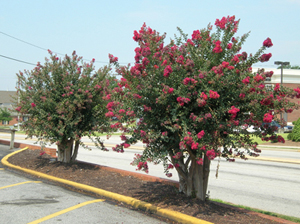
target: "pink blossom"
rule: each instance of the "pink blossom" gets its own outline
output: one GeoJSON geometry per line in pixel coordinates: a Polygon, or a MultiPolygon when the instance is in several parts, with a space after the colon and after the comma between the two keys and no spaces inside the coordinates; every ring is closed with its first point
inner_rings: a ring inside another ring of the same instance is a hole
{"type": "Polygon", "coordinates": [[[108,112],[104,114],[106,115],[104,116],[109,117],[113,117],[114,115],[115,114],[111,111],[108,112]]]}
{"type": "Polygon", "coordinates": [[[171,176],[172,178],[172,173],[167,173],[166,176],[170,178],[171,176]]]}
{"type": "Polygon", "coordinates": [[[270,38],[268,38],[263,42],[263,46],[268,48],[272,46],[273,46],[273,44],[270,38]]]}
{"type": "Polygon", "coordinates": [[[139,33],[138,33],[135,29],[133,38],[136,42],[142,39],[141,38],[141,37],[139,33]]]}
{"type": "Polygon", "coordinates": [[[128,138],[124,135],[121,135],[120,137],[122,141],[126,141],[127,139],[128,138]]]}
{"type": "Polygon", "coordinates": [[[125,143],[123,144],[124,148],[127,148],[131,146],[129,145],[131,144],[125,143]]]}
{"type": "Polygon", "coordinates": [[[197,150],[198,149],[199,143],[195,143],[194,141],[191,145],[191,149],[193,150],[197,150]]]}
{"type": "Polygon", "coordinates": [[[124,109],[120,109],[119,112],[121,114],[125,113],[125,110],[124,109]]]}
{"type": "Polygon", "coordinates": [[[210,151],[209,149],[206,153],[206,157],[207,156],[209,160],[213,160],[214,159],[216,155],[214,150],[212,148],[210,151]]]}
{"type": "Polygon", "coordinates": [[[31,103],[31,107],[33,108],[37,105],[35,103],[31,103]]]}
{"type": "Polygon", "coordinates": [[[164,132],[162,132],[163,137],[164,136],[167,136],[168,132],[166,131],[164,132]]]}
{"type": "Polygon", "coordinates": [[[169,88],[168,91],[169,94],[172,94],[174,92],[174,88],[169,88]]]}
{"type": "Polygon", "coordinates": [[[285,139],[281,136],[279,134],[277,137],[277,141],[280,142],[285,143],[285,139]]]}
{"type": "Polygon", "coordinates": [[[184,64],[184,58],[181,54],[176,60],[177,63],[180,64],[184,64]]]}
{"type": "MultiPolygon", "coordinates": [[[[180,159],[182,156],[182,152],[178,152],[172,157],[175,159],[180,159]]],[[[176,163],[175,166],[176,168],[176,163]]]]}
{"type": "Polygon", "coordinates": [[[163,76],[165,77],[169,77],[169,76],[173,71],[170,65],[166,66],[166,68],[164,69],[164,73],[163,76]]]}
{"type": "Polygon", "coordinates": [[[219,40],[215,42],[215,48],[213,50],[214,53],[221,53],[223,51],[220,45],[221,43],[221,41],[219,40]]]}
{"type": "Polygon", "coordinates": [[[205,134],[204,130],[200,131],[197,135],[197,136],[199,139],[203,138],[203,137],[205,134]]]}
{"type": "Polygon", "coordinates": [[[270,53],[268,54],[264,54],[260,57],[260,61],[263,62],[269,61],[269,60],[272,56],[272,54],[270,53]]]}
{"type": "Polygon", "coordinates": [[[259,74],[255,74],[257,75],[252,78],[257,82],[263,81],[265,79],[259,74]]]}
{"type": "Polygon", "coordinates": [[[20,112],[21,108],[21,106],[20,106],[15,109],[15,110],[19,112],[20,112]]]}
{"type": "Polygon", "coordinates": [[[268,113],[267,112],[264,116],[263,121],[266,123],[271,123],[273,119],[274,116],[272,114],[268,113]]]}
{"type": "Polygon", "coordinates": [[[209,92],[210,98],[215,99],[219,98],[221,96],[215,91],[209,90],[209,92]]]}
{"type": "Polygon", "coordinates": [[[110,63],[114,63],[118,61],[118,57],[115,57],[111,54],[109,54],[109,57],[110,63]]]}
{"type": "Polygon", "coordinates": [[[39,155],[41,156],[45,154],[46,152],[45,151],[41,151],[39,155]]]}
{"type": "Polygon", "coordinates": [[[197,164],[199,165],[203,165],[203,160],[204,159],[200,158],[196,160],[197,164]]]}
{"type": "Polygon", "coordinates": [[[208,97],[203,91],[200,95],[201,98],[205,100],[209,99],[208,98],[208,97]]]}
{"type": "Polygon", "coordinates": [[[242,93],[238,96],[242,99],[245,98],[246,94],[245,96],[245,93],[242,93]]]}
{"type": "Polygon", "coordinates": [[[245,84],[249,84],[250,82],[250,77],[248,75],[246,78],[241,81],[245,84]]]}
{"type": "Polygon", "coordinates": [[[173,169],[175,167],[171,164],[169,164],[167,168],[168,169],[173,169]]]}
{"type": "Polygon", "coordinates": [[[237,108],[234,107],[236,106],[231,106],[231,109],[227,112],[231,114],[232,114],[232,119],[234,119],[237,115],[237,113],[241,110],[237,108]]]}
{"type": "Polygon", "coordinates": [[[201,34],[202,33],[198,30],[194,30],[196,31],[193,31],[192,38],[192,40],[201,40],[202,39],[201,34]]]}
{"type": "Polygon", "coordinates": [[[189,39],[188,38],[187,43],[193,46],[195,46],[195,45],[191,39],[189,39]]]}
{"type": "Polygon", "coordinates": [[[231,49],[233,44],[231,43],[230,42],[227,46],[227,49],[231,49]]]}
{"type": "Polygon", "coordinates": [[[229,62],[223,61],[222,63],[222,67],[225,68],[227,68],[229,66],[229,62]]]}
{"type": "Polygon", "coordinates": [[[279,91],[280,89],[280,84],[278,83],[276,83],[274,89],[274,91],[279,91]]]}
{"type": "Polygon", "coordinates": [[[146,132],[142,130],[140,132],[141,137],[145,137],[146,136],[146,132]]]}

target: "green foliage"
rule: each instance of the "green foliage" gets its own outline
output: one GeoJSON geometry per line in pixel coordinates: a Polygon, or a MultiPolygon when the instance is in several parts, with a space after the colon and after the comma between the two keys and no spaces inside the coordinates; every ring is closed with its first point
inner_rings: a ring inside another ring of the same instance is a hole
{"type": "Polygon", "coordinates": [[[12,120],[13,118],[12,119],[11,114],[7,109],[7,108],[2,109],[1,107],[0,110],[0,120],[3,121],[8,121],[8,122],[12,120]]]}
{"type": "Polygon", "coordinates": [[[89,63],[83,63],[81,57],[78,57],[74,51],[71,57],[66,55],[64,59],[60,59],[50,51],[50,59],[46,59],[44,66],[39,63],[32,71],[19,72],[18,76],[18,92],[20,100],[17,103],[17,111],[24,115],[29,115],[29,120],[24,122],[23,129],[29,137],[37,136],[44,141],[48,141],[52,143],[63,144],[70,140],[75,140],[78,144],[82,136],[92,136],[94,131],[101,132],[108,131],[109,123],[108,119],[105,117],[106,105],[104,96],[108,95],[109,89],[109,79],[113,79],[109,75],[110,67],[103,67],[96,72],[93,65],[94,59],[89,63]]]}
{"type": "MultiPolygon", "coordinates": [[[[300,69],[300,66],[295,66],[287,65],[283,65],[283,69],[300,69]]],[[[278,67],[277,68],[277,69],[281,69],[281,66],[280,66],[278,67]]]]}
{"type": "Polygon", "coordinates": [[[289,133],[287,137],[288,139],[293,141],[298,142],[300,141],[300,117],[297,121],[293,122],[294,126],[294,127],[291,133],[289,133]]]}

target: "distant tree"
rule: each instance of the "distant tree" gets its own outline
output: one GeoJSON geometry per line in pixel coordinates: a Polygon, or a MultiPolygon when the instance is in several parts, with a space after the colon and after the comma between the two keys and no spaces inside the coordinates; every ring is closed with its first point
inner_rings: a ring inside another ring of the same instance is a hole
{"type": "MultiPolygon", "coordinates": [[[[300,66],[295,66],[287,65],[283,65],[283,69],[300,69],[300,66]]],[[[277,68],[277,69],[281,69],[281,66],[280,66],[278,67],[277,68]]]]}
{"type": "MultiPolygon", "coordinates": [[[[18,86],[17,91],[19,95],[19,102],[17,102],[16,110],[23,114],[29,114],[29,120],[24,122],[22,128],[25,130],[28,137],[37,136],[39,140],[47,141],[51,143],[56,143],[58,148],[58,160],[68,163],[75,160],[77,156],[79,145],[84,145],[81,141],[81,136],[87,136],[92,137],[95,131],[102,132],[109,130],[109,119],[105,116],[106,108],[106,97],[109,93],[109,79],[113,79],[109,76],[110,68],[106,66],[95,72],[94,63],[94,59],[89,63],[83,63],[82,58],[77,56],[74,51],[71,57],[66,55],[64,59],[60,59],[49,50],[50,58],[46,60],[44,65],[38,63],[36,67],[31,71],[20,72],[17,76],[18,78],[18,86]]],[[[99,146],[105,149],[101,141],[98,139],[99,146]]]]}
{"type": "Polygon", "coordinates": [[[283,143],[284,138],[276,135],[274,129],[262,124],[269,123],[282,111],[291,112],[296,105],[287,101],[286,96],[296,94],[291,90],[278,85],[272,90],[267,89],[264,84],[266,77],[272,76],[272,72],[266,72],[262,69],[252,74],[252,64],[270,60],[271,53],[264,54],[265,50],[273,45],[271,39],[267,38],[263,43],[261,48],[254,55],[239,51],[249,34],[244,35],[240,38],[235,37],[239,22],[233,16],[215,20],[216,32],[212,32],[212,26],[199,30],[194,31],[190,38],[179,29],[180,35],[166,45],[164,41],[165,37],[144,24],[139,31],[134,31],[134,39],[139,45],[135,50],[135,66],[119,66],[115,60],[110,60],[117,65],[117,73],[122,76],[118,87],[114,89],[108,107],[110,111],[106,116],[111,117],[115,116],[121,121],[113,126],[125,131],[121,138],[125,141],[113,149],[119,151],[141,140],[146,145],[142,155],[137,155],[132,165],[137,165],[137,169],[148,172],[148,162],[163,163],[165,172],[168,177],[172,175],[170,171],[175,168],[179,176],[179,191],[184,193],[188,196],[195,196],[204,201],[206,197],[210,167],[210,161],[217,157],[223,157],[230,161],[234,161],[236,157],[247,159],[247,155],[252,156],[258,156],[260,151],[248,132],[243,135],[237,132],[241,125],[260,127],[264,131],[253,134],[266,140],[277,139],[283,143]],[[123,127],[123,122],[132,123],[139,119],[137,126],[130,126],[123,127]]]}
{"type": "Polygon", "coordinates": [[[14,118],[11,117],[11,113],[7,110],[7,108],[2,109],[1,107],[0,110],[0,119],[2,122],[5,121],[9,122],[10,121],[14,118]]]}

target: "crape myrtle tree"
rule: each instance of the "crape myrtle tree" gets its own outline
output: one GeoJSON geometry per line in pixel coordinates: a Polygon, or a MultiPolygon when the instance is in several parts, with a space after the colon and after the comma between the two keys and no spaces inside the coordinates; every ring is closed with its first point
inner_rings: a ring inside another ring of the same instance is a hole
{"type": "MultiPolygon", "coordinates": [[[[18,84],[17,88],[18,98],[16,105],[16,109],[19,113],[29,115],[29,120],[24,122],[22,128],[25,130],[28,137],[37,136],[39,141],[56,143],[58,148],[58,160],[64,162],[71,162],[75,161],[78,151],[79,145],[83,145],[81,141],[81,136],[87,136],[92,137],[95,131],[101,132],[108,131],[109,123],[109,119],[105,116],[107,100],[106,97],[109,92],[109,79],[113,79],[110,75],[110,68],[105,66],[96,72],[94,66],[94,59],[89,63],[82,62],[82,57],[77,56],[75,50],[71,56],[66,55],[63,59],[59,58],[49,50],[50,59],[46,58],[44,65],[37,63],[37,66],[31,71],[20,72],[17,76],[18,78],[18,84]]],[[[100,140],[98,146],[105,148],[100,140]]]]}
{"type": "Polygon", "coordinates": [[[215,22],[216,31],[212,32],[212,25],[204,29],[194,31],[190,38],[179,29],[180,36],[176,36],[168,45],[164,43],[165,35],[161,35],[144,24],[139,31],[134,31],[134,39],[139,45],[135,50],[135,66],[119,66],[117,61],[111,55],[111,62],[115,64],[117,73],[122,76],[118,87],[114,89],[107,107],[109,111],[106,116],[111,117],[115,116],[121,121],[111,126],[125,131],[121,138],[124,142],[113,149],[122,152],[126,148],[140,140],[147,145],[141,155],[136,155],[132,164],[137,165],[137,169],[148,172],[148,162],[163,163],[165,172],[168,177],[172,176],[171,169],[175,169],[179,176],[179,191],[184,193],[188,196],[194,196],[205,201],[211,160],[217,157],[222,157],[234,162],[236,156],[246,160],[248,156],[258,156],[260,151],[248,132],[241,135],[240,127],[252,125],[263,130],[253,134],[265,140],[276,139],[281,142],[285,140],[280,136],[275,134],[275,129],[262,123],[269,123],[276,118],[276,114],[283,112],[291,112],[296,106],[287,100],[287,96],[293,96],[293,92],[278,85],[272,90],[265,87],[264,82],[265,78],[272,76],[272,72],[266,72],[262,69],[253,73],[251,67],[253,63],[268,61],[272,54],[263,52],[273,45],[270,38],[266,39],[259,50],[254,55],[241,52],[241,48],[249,34],[246,34],[239,38],[234,36],[240,23],[233,17],[224,17],[215,22]],[[123,122],[132,123],[138,121],[136,126],[132,125],[123,126],[123,122]]]}

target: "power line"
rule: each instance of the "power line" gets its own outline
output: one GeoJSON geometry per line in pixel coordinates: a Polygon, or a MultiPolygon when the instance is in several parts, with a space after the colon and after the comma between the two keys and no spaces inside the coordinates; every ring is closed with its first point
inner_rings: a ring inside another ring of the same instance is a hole
{"type": "MultiPolygon", "coordinates": [[[[48,49],[44,48],[28,42],[12,36],[1,31],[0,32],[0,33],[11,38],[19,41],[29,45],[37,48],[43,50],[48,51],[48,49]]],[[[66,56],[65,55],[65,54],[60,53],[52,51],[54,53],[58,55],[66,56]]],[[[108,60],[107,62],[101,61],[96,61],[94,62],[103,63],[108,63],[108,60]]],[[[92,60],[84,59],[82,60],[86,61],[90,61],[92,60]]],[[[16,59],[11,59],[14,60],[16,59]]]]}
{"type": "Polygon", "coordinates": [[[6,58],[12,60],[27,64],[32,65],[34,65],[35,67],[36,64],[31,63],[20,60],[13,58],[2,55],[0,55],[0,57],[6,58]]]}

